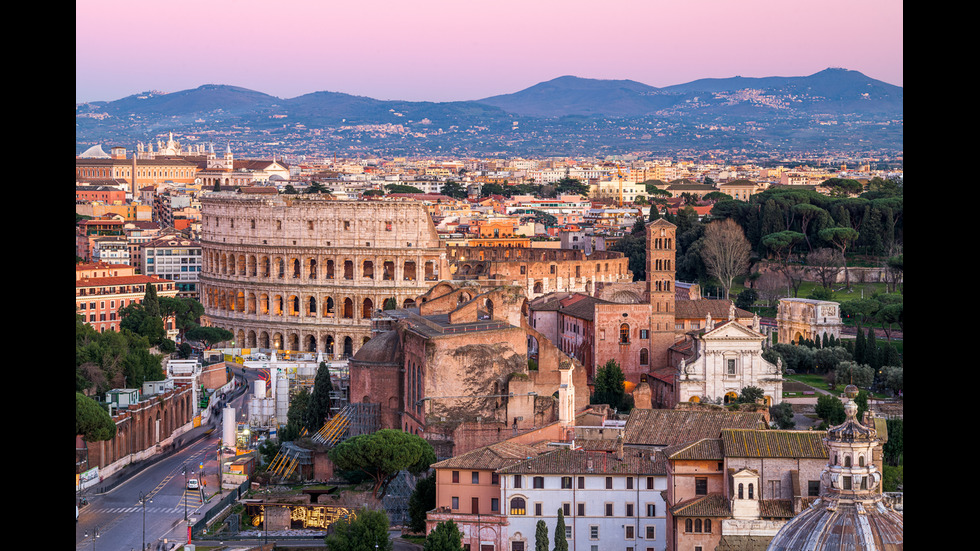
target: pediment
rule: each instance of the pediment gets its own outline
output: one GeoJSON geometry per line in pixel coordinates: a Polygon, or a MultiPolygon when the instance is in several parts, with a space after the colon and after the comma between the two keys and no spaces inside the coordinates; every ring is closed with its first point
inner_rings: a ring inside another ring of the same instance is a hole
{"type": "Polygon", "coordinates": [[[703,334],[702,337],[705,340],[716,340],[749,339],[753,340],[764,339],[765,335],[761,334],[738,322],[730,321],[714,328],[714,329],[703,334]]]}

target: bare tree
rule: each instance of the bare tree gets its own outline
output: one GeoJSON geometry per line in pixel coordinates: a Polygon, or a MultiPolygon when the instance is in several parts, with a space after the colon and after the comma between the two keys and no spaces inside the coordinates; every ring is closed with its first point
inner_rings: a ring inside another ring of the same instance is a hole
{"type": "Polygon", "coordinates": [[[813,272],[819,279],[825,288],[830,289],[835,282],[843,267],[844,263],[843,255],[838,251],[828,248],[819,248],[808,254],[806,259],[809,270],[813,272]]]}
{"type": "Polygon", "coordinates": [[[725,219],[713,222],[706,226],[701,251],[703,260],[709,274],[718,279],[725,290],[725,298],[729,299],[729,291],[735,278],[743,274],[748,269],[751,250],[751,246],[746,238],[742,229],[737,223],[730,219],[725,219]]]}
{"type": "Polygon", "coordinates": [[[770,307],[783,296],[782,292],[785,288],[785,277],[781,274],[773,270],[767,270],[762,272],[758,278],[753,283],[753,287],[758,293],[760,298],[770,307]]]}

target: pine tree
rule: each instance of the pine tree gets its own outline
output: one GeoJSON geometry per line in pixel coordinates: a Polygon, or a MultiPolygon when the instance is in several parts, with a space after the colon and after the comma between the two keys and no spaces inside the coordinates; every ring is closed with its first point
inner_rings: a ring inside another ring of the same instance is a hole
{"type": "Polygon", "coordinates": [[[555,544],[554,551],[568,551],[568,543],[566,538],[564,517],[562,508],[558,508],[558,519],[555,531],[555,544]]]}

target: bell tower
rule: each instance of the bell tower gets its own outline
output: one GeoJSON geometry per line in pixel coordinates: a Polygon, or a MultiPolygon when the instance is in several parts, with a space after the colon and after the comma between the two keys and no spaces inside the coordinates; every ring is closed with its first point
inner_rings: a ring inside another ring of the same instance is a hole
{"type": "Polygon", "coordinates": [[[674,288],[676,247],[675,242],[676,226],[662,218],[649,223],[646,227],[647,284],[651,307],[650,324],[650,368],[655,369],[667,366],[667,350],[674,342],[675,302],[675,292],[674,288]]]}

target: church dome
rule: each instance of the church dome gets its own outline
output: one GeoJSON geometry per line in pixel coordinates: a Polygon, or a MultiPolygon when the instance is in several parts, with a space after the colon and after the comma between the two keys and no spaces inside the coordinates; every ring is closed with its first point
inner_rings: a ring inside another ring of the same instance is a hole
{"type": "Polygon", "coordinates": [[[105,153],[101,146],[102,145],[94,145],[78,156],[80,158],[110,158],[109,154],[105,153]]]}
{"type": "Polygon", "coordinates": [[[870,459],[880,450],[881,443],[873,427],[863,425],[856,419],[857,405],[853,402],[859,389],[849,385],[845,390],[845,422],[828,430],[826,440],[829,463],[821,475],[821,496],[811,506],[785,524],[771,541],[766,551],[867,550],[903,550],[903,514],[893,509],[881,493],[881,474],[870,459]]]}
{"type": "Polygon", "coordinates": [[[359,363],[382,364],[389,364],[400,365],[400,339],[397,331],[386,331],[380,333],[373,337],[361,346],[351,359],[352,362],[359,363]]]}

